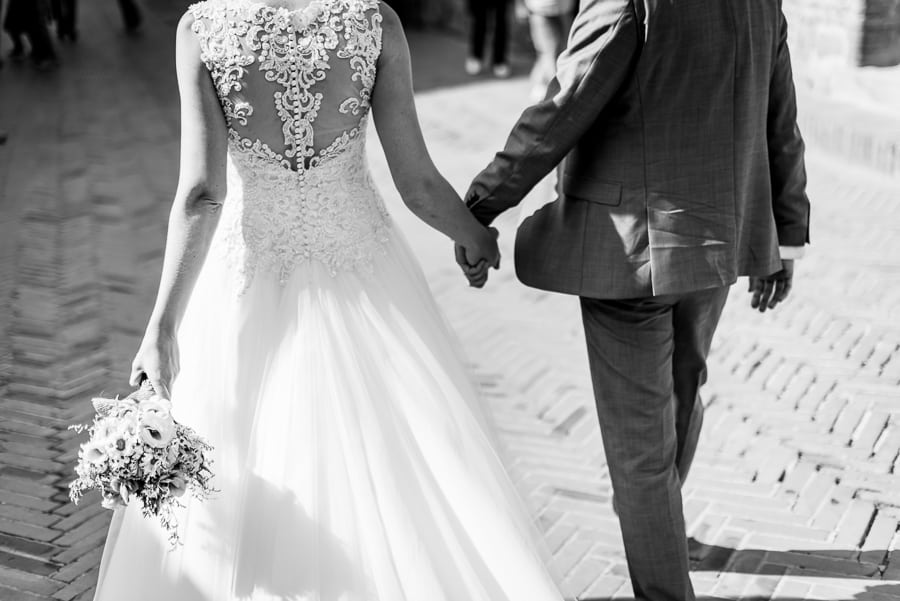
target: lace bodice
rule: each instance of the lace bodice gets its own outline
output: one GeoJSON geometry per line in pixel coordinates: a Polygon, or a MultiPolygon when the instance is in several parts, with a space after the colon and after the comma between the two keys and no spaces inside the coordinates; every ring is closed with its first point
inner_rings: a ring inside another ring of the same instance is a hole
{"type": "Polygon", "coordinates": [[[365,158],[365,133],[382,41],[381,18],[377,0],[318,0],[299,10],[274,7],[255,0],[205,0],[190,7],[202,57],[212,77],[229,130],[229,191],[213,250],[235,265],[245,289],[260,270],[276,273],[283,283],[303,261],[319,261],[334,273],[367,268],[389,235],[390,223],[382,201],[371,180],[365,158]]]}

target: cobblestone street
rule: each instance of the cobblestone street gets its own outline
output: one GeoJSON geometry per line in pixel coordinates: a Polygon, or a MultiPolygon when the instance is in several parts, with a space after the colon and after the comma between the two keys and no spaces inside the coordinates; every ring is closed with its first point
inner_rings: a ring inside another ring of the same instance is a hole
{"type": "MultiPolygon", "coordinates": [[[[83,3],[81,42],[63,47],[63,68],[48,75],[9,62],[0,73],[0,129],[9,131],[9,142],[0,148],[0,601],[91,600],[109,514],[92,501],[76,507],[67,502],[67,488],[78,441],[65,427],[91,416],[90,397],[102,391],[125,393],[128,368],[155,294],[169,203],[176,184],[178,117],[172,51],[175,14],[159,9],[138,38],[124,36],[114,3],[83,3]]],[[[900,269],[900,173],[871,169],[830,154],[811,140],[808,160],[813,246],[799,265],[792,299],[765,316],[750,310],[745,281],[736,285],[714,344],[703,439],[684,493],[697,593],[706,598],[842,601],[900,601],[900,269]]],[[[631,596],[593,404],[577,299],[525,288],[513,278],[511,243],[519,215],[504,215],[498,223],[505,252],[503,268],[481,292],[467,287],[452,259],[451,243],[414,220],[399,200],[372,131],[371,166],[396,219],[419,254],[437,298],[465,348],[501,433],[510,467],[544,529],[568,593],[587,599],[631,596]]],[[[420,116],[436,163],[460,192],[501,145],[529,95],[528,80],[468,79],[460,73],[465,49],[456,37],[411,34],[420,116]]],[[[835,110],[803,102],[800,121],[819,127],[835,110]]],[[[544,184],[525,202],[524,215],[549,197],[550,184],[544,184]]],[[[528,70],[525,59],[514,65],[517,76],[528,70]]]]}

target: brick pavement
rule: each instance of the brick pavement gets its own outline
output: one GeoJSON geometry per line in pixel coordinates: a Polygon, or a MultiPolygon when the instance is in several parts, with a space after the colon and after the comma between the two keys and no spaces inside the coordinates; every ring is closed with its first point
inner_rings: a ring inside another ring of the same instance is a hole
{"type": "MultiPolygon", "coordinates": [[[[141,39],[120,36],[115,6],[110,3],[84,6],[83,41],[65,55],[65,70],[45,78],[20,68],[0,71],[0,126],[11,130],[10,144],[0,148],[0,510],[0,600],[90,599],[108,516],[91,503],[76,508],[66,502],[64,491],[76,442],[63,427],[89,410],[84,397],[100,389],[119,391],[152,300],[176,162],[177,108],[170,65],[172,13],[151,21],[141,39]]],[[[900,599],[900,482],[896,475],[900,442],[900,230],[899,183],[812,152],[810,159],[814,252],[800,264],[794,299],[763,317],[747,310],[743,292],[736,288],[715,343],[706,395],[709,407],[702,446],[685,495],[699,593],[709,597],[890,601],[900,599]]],[[[576,300],[525,288],[514,281],[509,259],[484,292],[466,289],[450,260],[449,243],[416,222],[398,201],[376,144],[372,145],[373,168],[395,215],[422,259],[437,297],[465,347],[501,433],[509,465],[544,528],[569,593],[593,597],[630,595],[590,390],[576,300]]],[[[455,73],[464,49],[454,39],[413,35],[421,118],[436,162],[459,189],[490,158],[527,97],[527,81],[468,81],[455,73]]],[[[508,258],[516,215],[500,220],[508,258]]],[[[545,184],[528,202],[532,207],[550,192],[545,184]]]]}

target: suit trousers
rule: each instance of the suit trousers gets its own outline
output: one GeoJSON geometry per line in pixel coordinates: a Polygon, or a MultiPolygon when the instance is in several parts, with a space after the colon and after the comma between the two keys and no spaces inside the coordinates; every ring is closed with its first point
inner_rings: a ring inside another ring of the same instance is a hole
{"type": "Polygon", "coordinates": [[[648,601],[695,601],[694,591],[689,578],[688,551],[680,487],[687,476],[696,449],[702,423],[703,409],[698,390],[706,382],[706,358],[728,294],[728,286],[684,294],[629,300],[602,300],[581,297],[582,312],[598,415],[635,598],[648,601]]]}

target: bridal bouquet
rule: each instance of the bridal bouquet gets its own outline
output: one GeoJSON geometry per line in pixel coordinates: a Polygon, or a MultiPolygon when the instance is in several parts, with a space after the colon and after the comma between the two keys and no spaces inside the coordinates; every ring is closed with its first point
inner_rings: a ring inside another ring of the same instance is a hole
{"type": "Polygon", "coordinates": [[[216,490],[209,484],[212,477],[210,453],[213,448],[190,428],[175,421],[171,414],[171,403],[155,394],[146,379],[140,389],[125,399],[96,398],[92,401],[97,414],[91,425],[73,425],[70,429],[91,434],[89,441],[81,445],[75,470],[78,478],[70,484],[70,497],[76,505],[86,492],[96,488],[102,495],[102,507],[110,509],[125,505],[133,500],[140,500],[144,517],[158,517],[173,546],[179,543],[174,509],[182,505],[179,500],[187,491],[197,498],[205,499],[216,490]]]}

